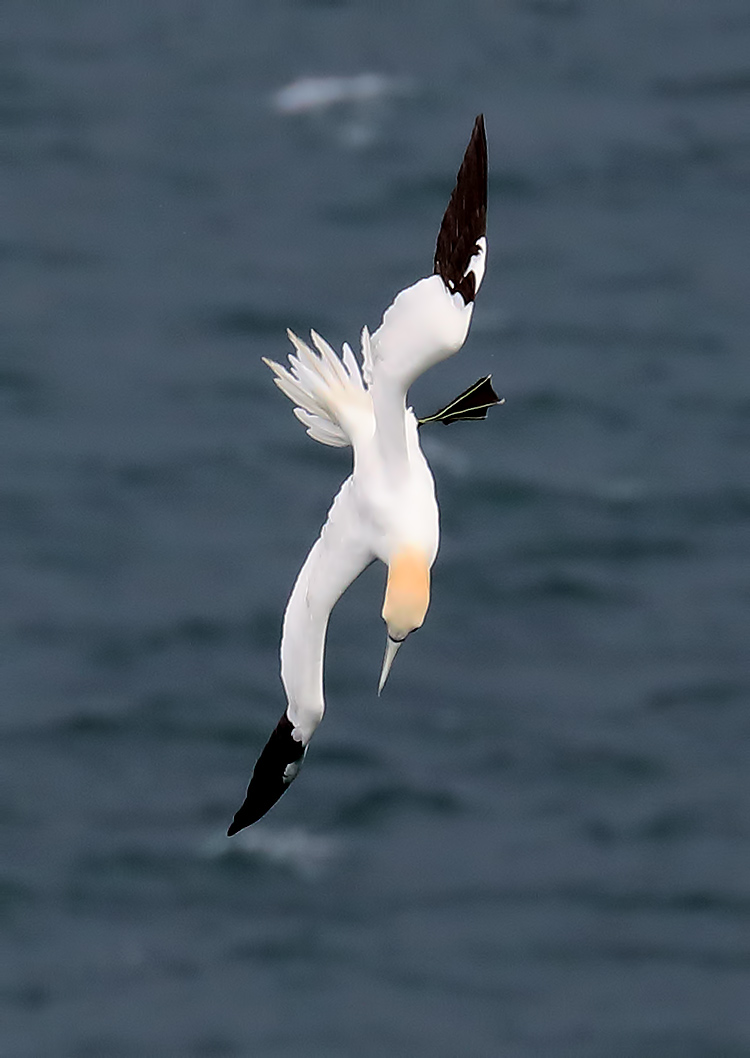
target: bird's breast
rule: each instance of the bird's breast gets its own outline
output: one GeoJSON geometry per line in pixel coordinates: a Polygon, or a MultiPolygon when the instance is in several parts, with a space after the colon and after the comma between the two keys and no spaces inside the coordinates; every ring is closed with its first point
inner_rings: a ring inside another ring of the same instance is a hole
{"type": "Polygon", "coordinates": [[[375,474],[363,475],[354,482],[358,505],[363,523],[370,535],[372,551],[383,561],[389,563],[393,555],[406,548],[416,548],[426,556],[431,566],[437,552],[439,536],[439,516],[432,475],[424,462],[422,466],[410,467],[408,473],[395,478],[385,470],[375,474]]]}

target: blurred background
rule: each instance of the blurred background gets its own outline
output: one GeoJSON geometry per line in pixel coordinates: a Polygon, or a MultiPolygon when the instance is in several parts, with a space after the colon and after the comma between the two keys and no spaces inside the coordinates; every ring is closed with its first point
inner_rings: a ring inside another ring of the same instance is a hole
{"type": "Polygon", "coordinates": [[[735,1058],[750,1055],[749,369],[750,8],[745,0],[434,0],[55,2],[3,0],[0,39],[0,562],[0,1057],[5,1058],[379,1058],[735,1058]],[[362,324],[374,328],[395,292],[431,270],[435,237],[476,112],[485,111],[490,151],[489,266],[466,347],[414,386],[416,412],[428,414],[486,372],[507,402],[484,422],[423,431],[442,506],[443,538],[429,620],[399,656],[382,699],[374,695],[383,651],[382,568],[371,567],[339,603],[331,623],[326,675],[328,710],[299,781],[266,819],[230,842],[224,835],[261,747],[285,705],[276,660],[284,603],[351,457],[309,440],[260,359],[286,355],[285,327],[355,344],[362,324]]]}

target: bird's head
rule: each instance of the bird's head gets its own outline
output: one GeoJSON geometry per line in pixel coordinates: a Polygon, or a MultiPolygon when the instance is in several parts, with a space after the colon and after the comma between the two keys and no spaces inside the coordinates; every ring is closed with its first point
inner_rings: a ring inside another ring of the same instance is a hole
{"type": "Polygon", "coordinates": [[[422,625],[429,605],[430,597],[430,567],[426,554],[421,549],[414,547],[404,547],[395,553],[388,565],[388,575],[382,615],[387,627],[387,644],[378,689],[378,695],[382,691],[395,656],[401,644],[410,633],[422,625]]]}

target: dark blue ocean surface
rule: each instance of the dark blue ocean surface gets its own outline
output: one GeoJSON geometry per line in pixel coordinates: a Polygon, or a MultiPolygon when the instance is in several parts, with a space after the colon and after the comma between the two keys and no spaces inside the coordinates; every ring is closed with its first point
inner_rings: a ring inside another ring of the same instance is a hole
{"type": "Polygon", "coordinates": [[[750,1055],[750,11],[746,0],[568,0],[360,2],[5,0],[0,11],[0,642],[0,1058],[738,1058],[750,1055]],[[383,646],[382,569],[372,567],[340,602],[331,621],[326,676],[328,711],[299,780],[266,819],[230,842],[224,836],[258,753],[284,706],[277,656],[281,616],[295,576],[350,460],[309,440],[260,359],[286,355],[285,328],[318,330],[336,345],[375,325],[396,291],[430,271],[435,236],[475,114],[485,111],[491,156],[490,263],[466,347],[414,386],[414,408],[427,414],[487,371],[507,402],[485,422],[424,431],[442,508],[443,539],[428,622],[400,653],[382,699],[375,694],[383,646]]]}

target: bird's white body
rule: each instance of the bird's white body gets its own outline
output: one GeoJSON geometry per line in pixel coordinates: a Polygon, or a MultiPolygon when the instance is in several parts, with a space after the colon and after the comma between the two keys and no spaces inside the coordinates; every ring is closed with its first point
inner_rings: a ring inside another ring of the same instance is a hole
{"type": "MultiPolygon", "coordinates": [[[[294,736],[306,745],[324,714],[323,663],[325,636],[330,611],[341,594],[374,558],[390,566],[395,555],[410,548],[424,556],[428,570],[435,561],[439,544],[439,516],[433,476],[420,446],[416,416],[406,404],[408,385],[426,369],[455,352],[466,339],[474,303],[465,304],[460,294],[451,294],[437,274],[420,281],[399,294],[371,338],[365,328],[362,333],[362,370],[347,346],[342,361],[315,331],[311,336],[319,354],[290,333],[295,349],[291,372],[269,360],[280,388],[298,404],[297,413],[313,436],[323,430],[336,430],[336,443],[343,441],[353,447],[353,471],[336,496],[320,535],[299,574],[285,614],[281,650],[281,674],[289,704],[287,712],[294,727],[294,736]]],[[[483,237],[470,266],[482,281],[487,242],[483,237]]]]}
{"type": "Polygon", "coordinates": [[[323,657],[325,636],[330,610],[349,584],[376,558],[389,565],[394,555],[410,547],[424,554],[428,568],[433,565],[439,546],[439,516],[432,474],[420,447],[415,415],[404,406],[387,409],[390,419],[400,418],[398,437],[389,434],[386,446],[372,407],[363,413],[363,420],[354,449],[354,468],[335,498],[320,535],[309,554],[297,578],[285,614],[281,648],[281,674],[288,700],[288,715],[295,728],[294,735],[307,744],[323,714],[323,657]]]}
{"type": "Polygon", "coordinates": [[[486,149],[481,118],[477,122],[438,241],[435,273],[399,293],[371,337],[365,327],[361,337],[361,367],[348,345],[344,345],[341,357],[315,332],[311,332],[313,349],[288,331],[294,349],[287,368],[268,360],[278,386],[296,404],[295,413],[313,438],[324,444],[353,447],[353,469],[335,498],[319,536],[300,570],[285,611],[281,647],[281,676],[289,705],[257,764],[246,801],[235,818],[230,834],[256,820],[275,802],[297,773],[304,751],[324,713],[323,667],[326,631],[331,610],[348,585],[376,558],[390,570],[383,612],[389,635],[380,688],[401,641],[422,623],[429,603],[429,573],[439,547],[439,515],[433,477],[420,445],[417,419],[407,404],[407,388],[425,370],[456,352],[466,339],[473,311],[473,300],[485,270],[486,149]]]}

